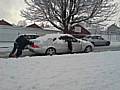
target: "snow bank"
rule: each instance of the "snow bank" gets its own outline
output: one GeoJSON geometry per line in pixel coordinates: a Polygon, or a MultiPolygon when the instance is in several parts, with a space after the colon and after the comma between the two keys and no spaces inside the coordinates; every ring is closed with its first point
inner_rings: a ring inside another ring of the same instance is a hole
{"type": "Polygon", "coordinates": [[[62,55],[48,56],[44,56],[17,58],[12,58],[4,59],[0,58],[0,90],[119,90],[120,86],[120,51],[112,51],[114,52],[110,52],[90,53],[82,54],[62,55]]]}

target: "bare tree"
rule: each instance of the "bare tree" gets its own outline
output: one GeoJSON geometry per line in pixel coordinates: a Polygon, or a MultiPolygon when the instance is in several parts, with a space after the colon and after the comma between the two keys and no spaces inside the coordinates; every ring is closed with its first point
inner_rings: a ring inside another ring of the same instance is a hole
{"type": "Polygon", "coordinates": [[[22,20],[18,21],[17,27],[18,26],[19,26],[23,27],[27,25],[27,24],[25,20],[22,20]]]}
{"type": "Polygon", "coordinates": [[[28,0],[30,1],[26,0],[25,1],[28,5],[28,6],[25,10],[21,11],[22,16],[29,20],[40,21],[48,21],[55,27],[61,30],[65,33],[69,31],[67,30],[71,30],[72,27],[77,24],[81,22],[94,23],[96,23],[101,22],[105,20],[110,16],[115,13],[116,8],[116,4],[112,1],[114,0],[28,0]],[[59,22],[59,24],[56,23],[59,22]]]}

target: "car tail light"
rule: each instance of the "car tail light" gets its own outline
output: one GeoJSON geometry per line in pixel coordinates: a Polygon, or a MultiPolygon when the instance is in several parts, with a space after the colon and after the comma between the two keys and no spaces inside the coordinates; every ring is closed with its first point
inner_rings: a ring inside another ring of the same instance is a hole
{"type": "Polygon", "coordinates": [[[31,47],[35,48],[39,48],[41,47],[35,44],[31,44],[33,45],[31,47]]]}

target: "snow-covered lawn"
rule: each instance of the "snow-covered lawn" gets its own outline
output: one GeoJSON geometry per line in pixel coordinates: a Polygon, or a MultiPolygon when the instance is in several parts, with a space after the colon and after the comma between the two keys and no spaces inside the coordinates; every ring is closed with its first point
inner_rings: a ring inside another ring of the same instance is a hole
{"type": "Polygon", "coordinates": [[[107,52],[97,52],[77,54],[68,54],[64,55],[46,56],[26,57],[18,58],[10,58],[6,59],[0,58],[0,90],[119,90],[120,88],[120,51],[109,51],[107,52]]]}

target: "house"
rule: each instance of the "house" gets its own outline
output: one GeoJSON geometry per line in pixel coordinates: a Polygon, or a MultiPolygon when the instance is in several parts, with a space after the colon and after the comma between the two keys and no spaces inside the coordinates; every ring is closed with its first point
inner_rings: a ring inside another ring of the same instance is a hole
{"type": "Polygon", "coordinates": [[[119,27],[115,24],[113,24],[109,26],[106,31],[107,34],[113,34],[117,35],[120,34],[120,27],[119,27]]]}
{"type": "Polygon", "coordinates": [[[13,28],[13,25],[2,19],[1,21],[0,19],[0,42],[3,41],[5,42],[10,40],[15,38],[12,36],[16,33],[10,30],[13,28]]]}
{"type": "Polygon", "coordinates": [[[105,26],[106,28],[106,25],[94,24],[87,23],[83,22],[80,22],[80,25],[84,26],[84,28],[88,30],[91,34],[101,34],[103,31],[103,34],[106,29],[105,26]]]}
{"type": "Polygon", "coordinates": [[[78,38],[81,38],[87,35],[88,35],[92,34],[85,28],[82,26],[82,25],[78,24],[74,26],[71,31],[67,32],[70,34],[78,38]]]}

